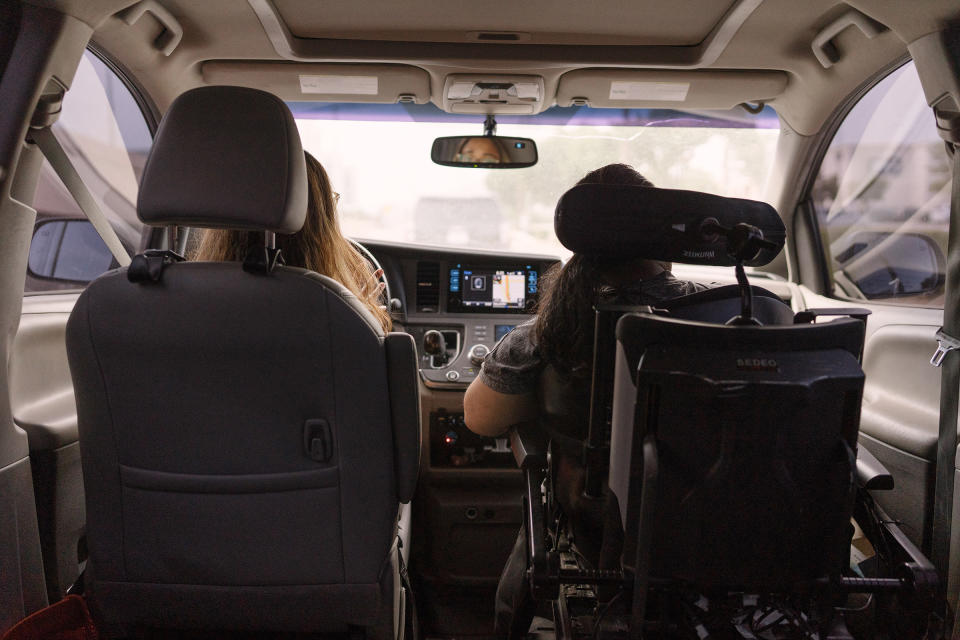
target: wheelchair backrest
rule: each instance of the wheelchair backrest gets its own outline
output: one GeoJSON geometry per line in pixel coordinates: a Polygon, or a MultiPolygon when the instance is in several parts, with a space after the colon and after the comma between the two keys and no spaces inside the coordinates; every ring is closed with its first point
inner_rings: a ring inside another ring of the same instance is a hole
{"type": "Polygon", "coordinates": [[[648,572],[650,577],[711,588],[781,590],[838,574],[848,559],[849,523],[853,502],[853,474],[863,377],[858,359],[864,336],[864,322],[846,318],[825,324],[751,327],[721,325],[659,317],[651,314],[627,314],[618,321],[609,479],[612,496],[617,502],[624,539],[623,564],[628,570],[648,572]]]}

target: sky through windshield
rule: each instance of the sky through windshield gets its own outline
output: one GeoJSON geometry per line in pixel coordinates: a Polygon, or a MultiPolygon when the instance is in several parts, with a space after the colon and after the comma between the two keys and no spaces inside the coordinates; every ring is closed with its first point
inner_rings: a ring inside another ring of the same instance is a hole
{"type": "Polygon", "coordinates": [[[742,110],[715,113],[636,109],[553,108],[533,118],[499,117],[497,134],[533,138],[539,147],[539,164],[524,169],[468,169],[434,165],[429,158],[434,137],[483,134],[482,117],[448,115],[432,105],[353,105],[314,103],[290,103],[306,150],[314,154],[326,168],[340,199],[341,224],[346,234],[356,238],[495,250],[568,255],[553,235],[553,211],[559,196],[588,172],[611,161],[630,164],[660,187],[700,190],[727,196],[762,199],[779,132],[778,116],[769,108],[754,117],[742,110]]]}

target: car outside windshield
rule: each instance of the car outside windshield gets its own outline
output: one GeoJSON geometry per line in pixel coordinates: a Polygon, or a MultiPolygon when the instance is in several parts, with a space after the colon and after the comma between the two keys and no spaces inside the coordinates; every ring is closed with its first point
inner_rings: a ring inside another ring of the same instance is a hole
{"type": "Polygon", "coordinates": [[[435,137],[483,134],[483,117],[446,114],[433,105],[370,105],[290,102],[304,145],[326,168],[339,199],[341,227],[353,238],[487,250],[568,255],[553,233],[553,209],[560,196],[591,170],[613,162],[630,164],[658,186],[703,191],[726,196],[763,199],[779,132],[778,115],[769,107],[754,116],[741,109],[725,112],[689,112],[643,109],[552,108],[534,117],[498,117],[498,135],[534,138],[540,151],[538,165],[519,169],[474,169],[435,165],[429,157],[435,137]]]}

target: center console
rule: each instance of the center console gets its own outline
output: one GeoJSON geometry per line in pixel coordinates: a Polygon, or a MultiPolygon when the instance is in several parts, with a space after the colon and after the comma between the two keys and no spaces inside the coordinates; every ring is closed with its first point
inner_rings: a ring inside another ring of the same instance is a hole
{"type": "Polygon", "coordinates": [[[415,339],[419,348],[421,376],[427,385],[439,388],[469,384],[477,376],[482,361],[500,339],[518,325],[531,319],[539,299],[541,274],[557,260],[504,258],[496,260],[476,256],[451,254],[436,260],[417,260],[415,269],[405,270],[408,275],[405,290],[415,292],[412,306],[408,301],[408,331],[415,339]]]}
{"type": "Polygon", "coordinates": [[[425,325],[408,325],[407,330],[414,338],[418,346],[420,374],[426,384],[433,387],[463,386],[469,384],[477,375],[483,360],[501,338],[527,319],[522,317],[498,318],[479,318],[473,317],[460,323],[448,322],[425,325]]]}
{"type": "Polygon", "coordinates": [[[451,413],[442,408],[430,413],[430,466],[435,469],[476,468],[501,469],[516,469],[516,464],[510,446],[509,438],[492,438],[480,436],[470,431],[464,423],[463,413],[457,412],[451,413]]]}
{"type": "Polygon", "coordinates": [[[402,329],[412,335],[417,345],[421,395],[423,449],[421,475],[413,505],[412,566],[424,594],[421,616],[453,638],[464,630],[457,620],[443,627],[444,610],[432,610],[431,602],[448,601],[451,597],[476,598],[474,609],[489,608],[499,575],[522,525],[523,477],[517,468],[508,440],[483,437],[471,432],[464,423],[463,402],[465,389],[478,376],[483,359],[505,335],[524,322],[532,320],[539,299],[542,275],[559,261],[549,256],[524,256],[400,245],[367,243],[388,273],[403,316],[402,329]]]}

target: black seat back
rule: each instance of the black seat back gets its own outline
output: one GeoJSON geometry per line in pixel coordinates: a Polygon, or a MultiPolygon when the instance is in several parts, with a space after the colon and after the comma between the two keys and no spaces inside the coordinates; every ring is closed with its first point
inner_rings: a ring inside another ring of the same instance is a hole
{"type": "MultiPolygon", "coordinates": [[[[304,269],[280,266],[270,271],[247,270],[241,263],[173,262],[148,277],[122,268],[94,281],[80,297],[67,326],[68,355],[76,392],[88,521],[88,596],[108,635],[125,635],[138,628],[311,632],[345,632],[351,627],[366,628],[368,637],[394,638],[400,592],[395,531],[399,504],[411,500],[418,470],[419,416],[415,347],[408,334],[387,334],[354,295],[332,279],[304,269]]],[[[205,87],[184,94],[169,107],[145,172],[138,212],[149,223],[291,232],[301,226],[306,205],[305,162],[292,116],[281,100],[264,92],[232,87],[205,87]]]]}
{"type": "Polygon", "coordinates": [[[619,321],[609,484],[618,504],[624,534],[623,565],[654,578],[711,588],[785,590],[828,576],[837,576],[847,559],[854,485],[853,474],[863,377],[858,358],[863,342],[864,323],[849,318],[826,324],[754,327],[728,326],[664,318],[647,314],[628,314],[619,321]]]}

